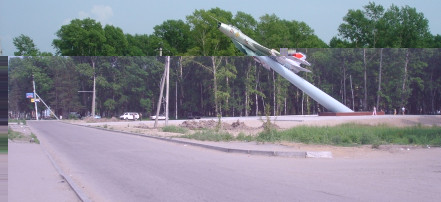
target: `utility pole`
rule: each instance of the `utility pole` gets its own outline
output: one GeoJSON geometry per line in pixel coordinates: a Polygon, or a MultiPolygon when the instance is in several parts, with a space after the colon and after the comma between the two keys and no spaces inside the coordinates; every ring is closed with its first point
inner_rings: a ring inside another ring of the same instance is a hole
{"type": "Polygon", "coordinates": [[[95,62],[93,58],[92,60],[93,72],[93,89],[92,104],[92,110],[91,114],[93,118],[95,115],[95,107],[96,91],[96,82],[95,67],[95,62]]]}
{"type": "Polygon", "coordinates": [[[177,91],[178,85],[176,80],[175,85],[176,83],[175,88],[175,118],[177,121],[178,117],[178,112],[177,99],[177,94],[178,96],[177,91]]]}
{"type": "Polygon", "coordinates": [[[166,110],[165,117],[166,115],[165,123],[166,127],[168,125],[169,109],[169,77],[170,61],[170,56],[166,56],[166,61],[167,59],[166,66],[166,73],[167,71],[166,78],[166,110]]]}
{"type": "Polygon", "coordinates": [[[35,107],[36,119],[36,120],[40,120],[38,118],[38,116],[37,102],[36,99],[37,99],[36,92],[35,84],[34,75],[32,75],[33,81],[33,94],[35,107]]]}
{"type": "MultiPolygon", "coordinates": [[[[157,126],[158,118],[159,114],[162,101],[163,92],[165,81],[166,76],[167,72],[167,69],[166,66],[161,80],[161,84],[160,93],[157,106],[156,117],[154,127],[155,129],[157,126]]],[[[167,64],[167,61],[166,62],[167,64]]]]}

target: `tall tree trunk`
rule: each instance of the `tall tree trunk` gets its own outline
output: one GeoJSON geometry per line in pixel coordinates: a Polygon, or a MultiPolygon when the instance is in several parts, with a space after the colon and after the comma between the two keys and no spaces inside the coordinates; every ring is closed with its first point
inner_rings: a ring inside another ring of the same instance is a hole
{"type": "Polygon", "coordinates": [[[251,65],[251,60],[248,60],[247,70],[246,73],[245,92],[245,105],[244,105],[245,111],[245,115],[247,118],[248,114],[248,108],[249,92],[249,76],[251,65]]]}
{"type": "Polygon", "coordinates": [[[355,107],[354,94],[352,82],[352,77],[350,74],[350,84],[351,88],[352,102],[352,110],[355,111],[355,107]]]}
{"type": "Polygon", "coordinates": [[[92,62],[93,72],[93,88],[92,105],[92,110],[91,114],[93,118],[95,115],[95,109],[96,105],[95,107],[96,91],[96,83],[95,66],[95,60],[93,58],[95,57],[92,57],[92,61],[90,62],[92,62]]]}
{"type": "Polygon", "coordinates": [[[406,49],[406,57],[404,67],[404,71],[402,87],[402,97],[401,95],[402,106],[406,105],[407,99],[406,84],[408,75],[408,71],[409,55],[409,49],[406,49]]]}
{"type": "Polygon", "coordinates": [[[179,56],[179,77],[180,91],[179,101],[179,105],[182,106],[184,97],[184,93],[183,78],[183,65],[182,67],[183,57],[181,56],[179,56]]]}
{"type": "Polygon", "coordinates": [[[378,86],[377,96],[376,105],[376,109],[379,110],[379,106],[381,93],[382,75],[382,69],[383,53],[383,48],[381,48],[380,51],[380,62],[379,69],[378,86]]]}
{"type": "Polygon", "coordinates": [[[257,95],[258,90],[259,78],[259,74],[260,72],[258,68],[256,68],[256,78],[255,93],[256,91],[255,98],[255,102],[256,108],[255,115],[258,116],[259,109],[258,100],[258,93],[257,95]]]}
{"type": "Polygon", "coordinates": [[[344,59],[343,66],[343,104],[346,105],[346,99],[347,101],[346,92],[346,59],[344,59]]]}
{"type": "Polygon", "coordinates": [[[276,116],[276,88],[275,75],[274,70],[272,70],[273,86],[273,116],[276,116]]]}
{"type": "MultiPolygon", "coordinates": [[[[216,116],[218,116],[220,112],[219,109],[218,99],[217,92],[217,79],[216,70],[217,72],[216,58],[215,56],[211,56],[212,64],[213,77],[214,91],[215,107],[216,116]]],[[[222,60],[221,58],[220,60],[222,60]]]]}
{"type": "Polygon", "coordinates": [[[366,111],[367,111],[367,69],[366,52],[366,48],[363,48],[363,54],[364,70],[364,97],[363,110],[366,111]]]}

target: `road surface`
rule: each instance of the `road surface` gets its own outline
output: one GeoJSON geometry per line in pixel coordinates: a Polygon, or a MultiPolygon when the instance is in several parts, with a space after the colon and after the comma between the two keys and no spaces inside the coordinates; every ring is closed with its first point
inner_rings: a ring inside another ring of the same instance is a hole
{"type": "Polygon", "coordinates": [[[253,156],[225,153],[152,139],[68,124],[56,121],[28,121],[29,125],[60,166],[87,194],[94,201],[438,201],[441,197],[439,189],[441,185],[441,148],[427,149],[375,158],[341,159],[299,159],[275,157],[253,156]]]}

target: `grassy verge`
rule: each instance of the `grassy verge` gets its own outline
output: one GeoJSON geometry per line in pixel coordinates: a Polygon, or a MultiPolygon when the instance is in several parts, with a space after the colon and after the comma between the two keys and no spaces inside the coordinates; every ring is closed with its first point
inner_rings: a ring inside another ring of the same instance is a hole
{"type": "Polygon", "coordinates": [[[8,139],[14,140],[15,139],[21,139],[25,137],[22,133],[11,130],[13,129],[8,128],[8,139]]]}
{"type": "Polygon", "coordinates": [[[31,133],[30,137],[25,135],[22,133],[15,131],[14,131],[10,128],[8,128],[8,139],[13,140],[29,141],[33,138],[35,143],[40,144],[40,142],[36,136],[35,134],[31,133]]]}
{"type": "Polygon", "coordinates": [[[374,145],[385,144],[400,144],[404,145],[408,144],[413,145],[426,145],[441,146],[441,127],[434,126],[430,127],[426,127],[418,126],[401,128],[384,125],[373,126],[356,124],[343,124],[332,127],[323,127],[301,126],[282,131],[276,131],[269,139],[267,134],[259,134],[257,140],[261,139],[269,142],[279,141],[300,142],[305,143],[348,146],[355,145],[363,145],[370,144],[374,145]]]}
{"type": "Polygon", "coordinates": [[[304,126],[300,126],[283,131],[279,131],[271,127],[269,127],[256,136],[247,135],[240,133],[236,138],[227,132],[211,130],[202,130],[190,135],[185,135],[181,137],[192,139],[207,141],[243,141],[274,142],[284,141],[311,144],[336,145],[341,146],[371,145],[375,148],[382,144],[417,145],[422,145],[441,146],[441,127],[437,126],[428,127],[418,126],[401,128],[384,125],[373,126],[356,124],[343,124],[338,126],[328,127],[304,126]]]}
{"type": "Polygon", "coordinates": [[[40,142],[38,138],[37,138],[35,134],[31,133],[31,138],[34,138],[34,142],[37,144],[40,144],[40,142]]]}
{"type": "Polygon", "coordinates": [[[8,122],[11,123],[16,123],[20,125],[21,124],[26,125],[26,120],[24,119],[8,119],[8,122]]]}
{"type": "Polygon", "coordinates": [[[168,132],[177,133],[185,134],[189,131],[187,130],[189,129],[181,127],[177,126],[176,126],[170,125],[172,126],[166,126],[162,128],[163,133],[164,132],[168,132]]]}
{"type": "Polygon", "coordinates": [[[181,136],[181,137],[186,138],[199,140],[206,141],[217,141],[215,142],[222,141],[231,141],[235,139],[232,135],[227,132],[221,131],[216,132],[215,130],[201,130],[203,131],[199,131],[193,134],[181,136]]]}

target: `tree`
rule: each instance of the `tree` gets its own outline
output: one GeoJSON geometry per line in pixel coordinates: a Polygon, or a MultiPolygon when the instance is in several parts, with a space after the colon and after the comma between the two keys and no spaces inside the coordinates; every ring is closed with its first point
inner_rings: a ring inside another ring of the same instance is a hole
{"type": "Polygon", "coordinates": [[[191,42],[190,39],[191,38],[190,33],[190,26],[181,20],[168,20],[159,25],[155,26],[153,35],[154,35],[160,38],[170,46],[170,51],[172,55],[181,55],[185,53],[189,47],[191,42]]]}
{"type": "Polygon", "coordinates": [[[116,55],[122,56],[127,54],[128,50],[128,41],[121,28],[115,27],[111,25],[106,25],[104,28],[104,35],[106,39],[105,43],[103,46],[103,54],[101,55],[112,56],[118,56],[116,55]]]}
{"type": "Polygon", "coordinates": [[[13,53],[16,56],[36,56],[39,54],[39,50],[38,49],[31,38],[29,36],[22,34],[20,36],[16,37],[13,39],[13,43],[16,48],[18,51],[13,53]]]}
{"type": "Polygon", "coordinates": [[[101,24],[90,18],[87,18],[82,20],[78,19],[72,20],[69,25],[64,25],[55,33],[58,38],[53,40],[53,45],[58,55],[69,56],[97,56],[104,55],[104,49],[103,47],[106,41],[106,36],[101,24]]]}
{"type": "Polygon", "coordinates": [[[363,11],[359,9],[355,10],[350,9],[343,19],[345,21],[338,27],[339,35],[344,40],[343,43],[334,38],[330,43],[331,47],[337,47],[342,45],[346,45],[346,47],[365,47],[374,48],[378,47],[413,48],[417,48],[428,47],[429,43],[433,38],[429,31],[428,20],[424,17],[423,13],[418,13],[415,8],[407,6],[399,8],[393,4],[387,11],[380,5],[379,6],[372,2],[365,6],[363,11]]]}
{"type": "Polygon", "coordinates": [[[227,37],[217,29],[217,22],[211,17],[214,17],[222,22],[231,24],[232,20],[232,13],[218,8],[214,8],[207,11],[203,10],[195,10],[193,14],[187,17],[187,22],[190,26],[192,39],[194,46],[187,51],[188,55],[216,56],[222,56],[226,55],[230,56],[234,56],[237,52],[233,44],[228,37],[227,37]]]}

